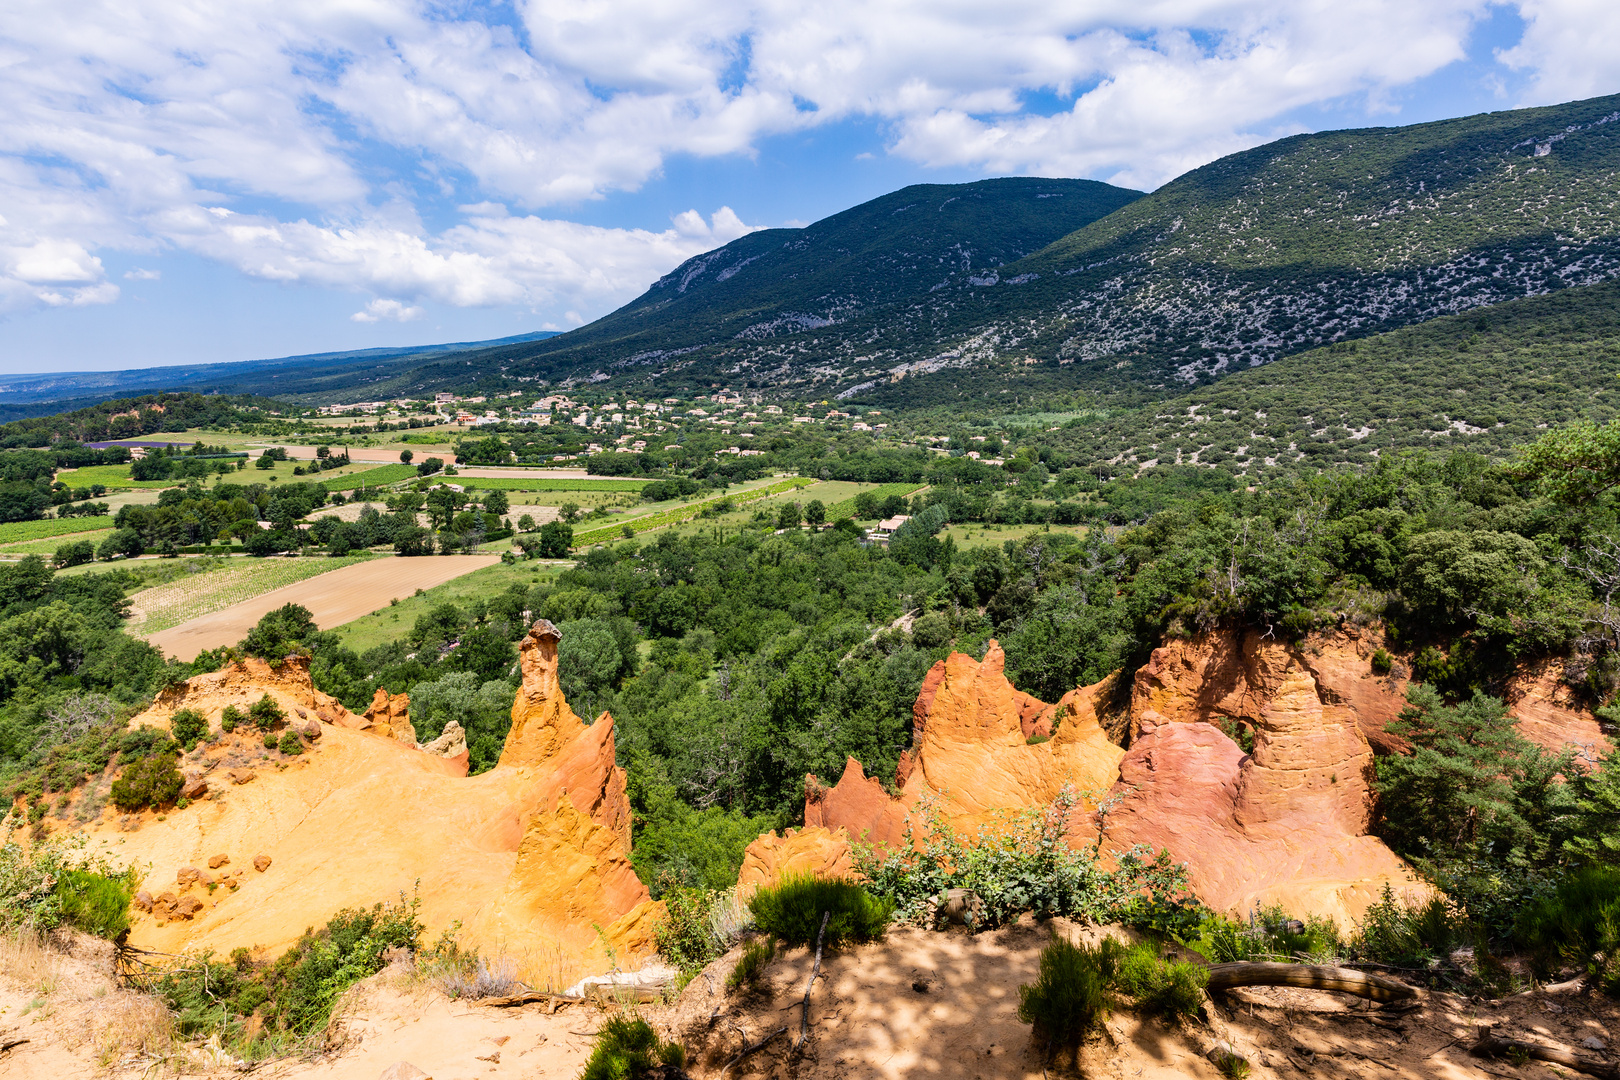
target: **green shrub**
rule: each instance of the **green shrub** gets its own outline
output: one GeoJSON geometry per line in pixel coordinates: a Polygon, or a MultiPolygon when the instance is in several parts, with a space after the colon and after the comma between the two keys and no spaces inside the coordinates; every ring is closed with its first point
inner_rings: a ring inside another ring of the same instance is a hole
{"type": "Polygon", "coordinates": [[[1045,1047],[1049,1058],[1057,1049],[1075,1049],[1111,1012],[1117,1003],[1111,989],[1122,950],[1118,943],[1107,939],[1095,948],[1076,945],[1054,934],[1048,945],[1041,952],[1036,982],[1019,986],[1018,1020],[1032,1025],[1034,1039],[1045,1047]]]}
{"type": "Polygon", "coordinates": [[[75,541],[58,546],[54,554],[53,561],[56,568],[60,569],[90,562],[95,558],[95,546],[90,540],[75,541]]]}
{"type": "Polygon", "coordinates": [[[110,796],[115,806],[124,812],[137,812],[150,807],[170,806],[178,796],[184,781],[176,766],[177,759],[172,753],[159,753],[142,758],[125,767],[111,786],[110,796]]]}
{"type": "Polygon", "coordinates": [[[1124,951],[1118,960],[1115,984],[1121,991],[1135,999],[1143,1011],[1170,1018],[1190,1018],[1196,1015],[1202,1003],[1209,976],[1207,966],[1196,963],[1165,960],[1160,954],[1160,947],[1154,942],[1142,942],[1124,951]]]}
{"type": "Polygon", "coordinates": [[[683,980],[689,980],[723,951],[711,924],[710,912],[721,894],[712,891],[675,886],[665,888],[663,895],[667,916],[654,930],[659,953],[681,973],[683,980]]]}
{"type": "Polygon", "coordinates": [[[746,946],[742,955],[726,979],[726,988],[732,992],[744,988],[752,989],[756,987],[770,961],[774,958],[776,950],[776,938],[766,938],[751,942],[746,946]]]}
{"type": "Polygon", "coordinates": [[[302,754],[304,748],[302,741],[295,732],[289,730],[284,732],[279,741],[278,748],[283,754],[292,755],[302,754]]]}
{"type": "Polygon", "coordinates": [[[820,878],[809,875],[785,876],[775,887],[758,889],[748,903],[760,931],[777,937],[785,946],[816,945],[824,913],[831,913],[827,922],[824,943],[833,946],[847,940],[866,942],[881,937],[894,911],[894,901],[877,897],[848,879],[820,878]]]}
{"type": "Polygon", "coordinates": [[[237,727],[247,723],[248,716],[235,706],[231,705],[224,707],[221,716],[221,730],[227,733],[232,733],[237,727]]]}
{"type": "Polygon", "coordinates": [[[617,1015],[609,1020],[598,1033],[596,1045],[581,1075],[581,1080],[632,1080],[645,1075],[660,1064],[683,1069],[685,1063],[685,1050],[679,1043],[663,1042],[645,1021],[617,1015]]]}
{"type": "Polygon", "coordinates": [[[278,739],[273,733],[268,733],[263,736],[262,744],[265,749],[270,750],[276,749],[278,745],[278,739]]]}
{"type": "Polygon", "coordinates": [[[62,869],[59,851],[52,844],[34,845],[26,849],[16,842],[8,842],[0,847],[0,931],[10,933],[22,930],[44,932],[56,928],[62,921],[60,898],[53,884],[62,869]]]}
{"type": "Polygon", "coordinates": [[[940,895],[955,887],[971,890],[982,899],[982,927],[991,928],[1009,923],[1025,912],[1101,922],[1125,921],[1134,925],[1145,915],[1160,923],[1182,922],[1190,903],[1184,868],[1171,862],[1166,851],[1155,856],[1143,847],[1119,854],[1111,870],[1099,863],[1094,847],[1072,848],[1064,837],[1078,798],[1067,786],[1047,808],[998,812],[971,841],[958,836],[936,799],[926,797],[918,803],[923,823],[915,828],[908,820],[904,842],[882,851],[865,843],[856,846],[856,866],[870,891],[894,902],[899,919],[920,922],[932,919],[940,895]]]}
{"type": "Polygon", "coordinates": [[[1380,647],[1372,654],[1370,665],[1372,672],[1383,677],[1391,672],[1393,665],[1393,657],[1385,648],[1380,647]]]}
{"type": "Polygon", "coordinates": [[[68,869],[58,877],[55,888],[63,921],[87,933],[113,941],[119,941],[129,930],[129,907],[135,891],[136,878],[132,871],[117,873],[93,869],[68,869]]]}
{"type": "Polygon", "coordinates": [[[208,723],[205,715],[193,709],[180,709],[171,718],[171,736],[189,751],[208,734],[208,723]]]}
{"type": "Polygon", "coordinates": [[[283,720],[286,715],[267,692],[250,707],[249,713],[256,726],[262,731],[267,731],[283,720]]]}
{"type": "Polygon", "coordinates": [[[1301,923],[1290,919],[1280,905],[1265,909],[1257,909],[1246,924],[1209,911],[1191,928],[1173,933],[1179,943],[1203,956],[1212,964],[1245,961],[1266,961],[1285,962],[1327,958],[1336,955],[1341,947],[1337,925],[1332,920],[1314,917],[1301,923]],[[1303,927],[1296,931],[1291,924],[1303,927]]]}
{"type": "Polygon", "coordinates": [[[422,931],[416,899],[340,911],[322,929],[305,933],[293,947],[267,967],[255,968],[246,953],[236,952],[227,963],[215,960],[211,953],[188,957],[141,982],[142,988],[161,996],[175,1013],[177,1027],[184,1038],[206,1038],[217,1033],[236,1057],[261,1058],[286,1049],[289,1043],[324,1029],[337,998],[356,982],[380,970],[389,948],[416,949],[422,931]],[[246,1020],[256,1013],[263,1022],[260,1036],[248,1036],[246,1020]]]}
{"type": "Polygon", "coordinates": [[[1430,959],[1448,954],[1460,936],[1444,900],[1437,897],[1420,904],[1406,903],[1395,896],[1387,882],[1380,899],[1367,908],[1351,942],[1351,947],[1358,959],[1405,966],[1424,966],[1430,959]]]}
{"type": "Polygon", "coordinates": [[[1577,965],[1599,981],[1606,993],[1620,994],[1620,869],[1604,866],[1589,866],[1566,877],[1552,894],[1527,907],[1519,920],[1515,936],[1530,952],[1539,975],[1550,975],[1560,962],[1577,965]]]}

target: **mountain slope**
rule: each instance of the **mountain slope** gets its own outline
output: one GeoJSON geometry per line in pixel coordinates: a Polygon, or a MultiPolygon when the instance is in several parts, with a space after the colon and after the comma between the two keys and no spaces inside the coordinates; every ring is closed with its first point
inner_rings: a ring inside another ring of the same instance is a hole
{"type": "Polygon", "coordinates": [[[1382,454],[1412,449],[1467,450],[1499,457],[1548,428],[1584,418],[1603,423],[1620,415],[1620,282],[1609,282],[1501,304],[1358,340],[1336,343],[1287,358],[1100,423],[1071,425],[1059,440],[1082,459],[1126,473],[1155,464],[1198,464],[1256,476],[1283,470],[1369,464],[1382,454]]]}
{"type": "Polygon", "coordinates": [[[1554,107],[1495,113],[1404,128],[1366,129],[1294,137],[1216,161],[1005,270],[1009,276],[1042,275],[1021,297],[1004,301],[992,335],[1006,342],[1028,335],[1019,321],[1032,318],[1039,336],[1062,360],[1124,362],[1149,381],[1198,378],[1263,362],[1309,346],[1552,289],[1606,279],[1620,270],[1620,95],[1554,107]]]}
{"type": "MultiPolygon", "coordinates": [[[[1565,286],[1595,283],[1620,273],[1620,95],[1545,108],[1501,112],[1408,127],[1342,131],[1292,137],[1203,166],[1026,256],[997,265],[1016,244],[980,244],[953,266],[954,241],[936,229],[917,245],[878,226],[927,189],[907,189],[801,231],[756,234],[688,262],[620,311],[554,340],[474,354],[474,365],[534,379],[577,380],[617,375],[680,383],[849,394],[938,370],[1048,362],[1073,386],[1170,390],[1320,345],[1565,286]],[[799,250],[784,246],[820,233],[840,240],[799,250]]],[[[1007,187],[1006,209],[983,201],[985,228],[1046,189],[1007,187]]],[[[1049,185],[1054,181],[994,181],[993,185],[1049,185]]]]}
{"type": "Polygon", "coordinates": [[[964,276],[993,275],[997,267],[1027,255],[1139,198],[1140,193],[1092,181],[1007,178],[957,185],[914,185],[798,229],[775,229],[754,233],[683,263],[637,299],[605,317],[541,346],[520,345],[481,354],[483,363],[503,366],[509,374],[561,378],[602,365],[605,369],[664,364],[692,350],[725,350],[737,341],[750,356],[773,356],[780,343],[832,325],[846,338],[858,326],[877,350],[903,348],[912,307],[926,312],[929,294],[964,276]]]}

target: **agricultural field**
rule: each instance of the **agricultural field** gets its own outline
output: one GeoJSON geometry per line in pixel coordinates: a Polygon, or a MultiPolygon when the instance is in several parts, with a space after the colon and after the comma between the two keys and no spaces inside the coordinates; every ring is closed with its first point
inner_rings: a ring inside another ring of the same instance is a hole
{"type": "Polygon", "coordinates": [[[895,484],[885,485],[839,481],[800,481],[802,488],[773,490],[773,494],[757,500],[737,503],[736,510],[710,518],[701,518],[681,524],[680,531],[683,535],[710,532],[716,527],[734,528],[750,521],[761,509],[774,516],[784,502],[797,502],[802,506],[812,500],[820,499],[827,507],[826,521],[833,522],[840,517],[853,515],[854,497],[862,491],[872,491],[883,497],[891,493],[908,494],[921,488],[920,484],[895,484]]]}
{"type": "MultiPolygon", "coordinates": [[[[877,485],[863,484],[849,485],[864,490],[871,490],[880,501],[893,495],[910,496],[914,493],[923,489],[924,485],[908,482],[877,485]]],[[[855,492],[835,503],[824,497],[823,501],[827,503],[826,521],[832,522],[844,517],[853,517],[855,513],[855,495],[860,492],[855,492]]]]}
{"type": "Polygon", "coordinates": [[[364,486],[385,486],[416,477],[417,471],[414,465],[397,464],[362,468],[352,472],[347,469],[333,473],[334,479],[325,479],[327,473],[320,473],[321,483],[330,492],[348,492],[364,486]]]}
{"type": "MultiPolygon", "coordinates": [[[[0,544],[0,558],[18,557],[31,554],[36,554],[48,557],[54,554],[58,548],[64,544],[81,541],[88,541],[96,546],[113,532],[112,528],[102,528],[89,531],[83,531],[46,538],[0,544]]],[[[104,519],[91,518],[82,520],[95,521],[104,519]]]]}
{"type": "Polygon", "coordinates": [[[302,558],[247,558],[191,560],[198,570],[173,581],[140,590],[132,595],[132,615],[127,627],[132,634],[149,637],[187,621],[220,610],[270,591],[372,558],[369,554],[339,558],[314,557],[302,558]]]}
{"type": "Polygon", "coordinates": [[[1061,525],[1024,524],[1015,525],[969,524],[949,527],[939,533],[939,538],[942,542],[947,538],[952,539],[958,549],[986,547],[999,547],[1008,542],[1019,542],[1036,533],[1067,534],[1081,539],[1087,535],[1090,527],[1082,525],[1067,526],[1061,525]]]}
{"type": "Polygon", "coordinates": [[[112,525],[112,517],[80,517],[78,518],[54,519],[6,523],[0,524],[0,545],[21,541],[39,540],[95,530],[110,529],[112,525]]]}
{"type": "Polygon", "coordinates": [[[451,481],[469,489],[566,493],[589,492],[637,492],[651,481],[643,479],[619,479],[613,478],[591,479],[563,479],[543,477],[459,477],[451,477],[451,481]]]}
{"type": "Polygon", "coordinates": [[[770,498],[815,486],[822,482],[796,477],[748,489],[742,489],[696,501],[653,504],[653,512],[632,516],[626,516],[610,524],[582,529],[577,525],[574,540],[576,547],[622,538],[624,526],[631,526],[637,534],[682,523],[701,514],[705,506],[714,506],[728,500],[740,509],[746,507],[746,517],[764,505],[768,505],[770,498]]]}
{"type": "MultiPolygon", "coordinates": [[[[419,617],[440,603],[448,602],[463,607],[481,599],[486,600],[505,591],[513,584],[532,585],[550,583],[558,569],[573,565],[573,560],[555,561],[530,560],[513,564],[494,563],[435,587],[426,588],[397,602],[333,628],[344,646],[361,653],[371,648],[394,641],[409,631],[419,617]]],[[[458,557],[406,560],[413,562],[441,562],[458,557]]]]}
{"type": "Polygon", "coordinates": [[[88,487],[100,483],[110,489],[138,489],[155,490],[175,486],[176,481],[134,481],[130,475],[131,465],[98,465],[56,472],[56,480],[67,484],[71,487],[88,487]]]}
{"type": "MultiPolygon", "coordinates": [[[[405,558],[389,556],[357,559],[310,558],[292,561],[313,564],[318,572],[268,589],[261,588],[251,597],[183,621],[164,630],[144,634],[151,644],[182,660],[189,660],[202,650],[219,648],[239,641],[266,613],[289,603],[297,603],[309,609],[317,625],[326,628],[343,625],[379,608],[391,600],[408,598],[416,588],[433,588],[448,581],[498,563],[496,556],[462,556],[405,558]]],[[[141,635],[143,627],[136,627],[133,632],[141,635]]]]}

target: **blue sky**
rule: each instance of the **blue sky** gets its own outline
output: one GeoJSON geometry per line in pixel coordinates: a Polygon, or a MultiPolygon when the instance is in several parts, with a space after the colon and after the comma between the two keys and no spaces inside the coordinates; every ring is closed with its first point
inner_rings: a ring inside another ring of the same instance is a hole
{"type": "Polygon", "coordinates": [[[1424,120],[1620,92],[1620,9],[1584,0],[1288,3],[1140,2],[729,5],[718,1],[418,4],[376,0],[179,0],[62,5],[20,0],[0,15],[0,91],[0,372],[96,369],[244,359],[369,346],[483,339],[543,328],[566,329],[611,311],[684,259],[755,228],[806,223],[912,182],[948,183],[1009,174],[1084,176],[1147,189],[1220,155],[1300,131],[1424,120]]]}

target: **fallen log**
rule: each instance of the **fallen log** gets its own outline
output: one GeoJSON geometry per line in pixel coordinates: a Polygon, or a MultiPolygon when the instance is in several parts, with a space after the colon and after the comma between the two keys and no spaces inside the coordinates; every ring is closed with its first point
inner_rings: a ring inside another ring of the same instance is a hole
{"type": "Polygon", "coordinates": [[[586,1002],[587,998],[583,996],[569,996],[548,992],[530,991],[515,995],[499,997],[489,997],[474,999],[473,1003],[482,1006],[498,1008],[520,1007],[524,1005],[538,1003],[568,1004],[586,1002]]]}
{"type": "Polygon", "coordinates": [[[1558,1065],[1608,1080],[1620,1080],[1620,1069],[1602,1060],[1584,1057],[1568,1051],[1519,1040],[1498,1038],[1494,1035],[1492,1027],[1487,1025],[1480,1028],[1478,1038],[1469,1052],[1476,1057],[1495,1057],[1518,1053],[1530,1058],[1558,1065]]]}
{"type": "Polygon", "coordinates": [[[1403,1000],[1416,997],[1420,991],[1395,980],[1349,968],[1268,962],[1238,962],[1210,966],[1208,987],[1210,991],[1252,986],[1279,986],[1336,991],[1380,1002],[1403,1000]]]}

